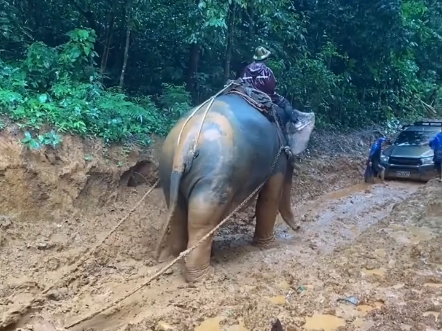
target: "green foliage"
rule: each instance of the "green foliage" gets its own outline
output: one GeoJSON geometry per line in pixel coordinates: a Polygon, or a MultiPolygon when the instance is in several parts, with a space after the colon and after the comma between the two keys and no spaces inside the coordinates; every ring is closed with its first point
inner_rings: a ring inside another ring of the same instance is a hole
{"type": "Polygon", "coordinates": [[[62,140],[60,136],[58,135],[53,131],[48,132],[42,135],[37,135],[37,137],[33,138],[31,133],[27,131],[24,134],[24,138],[21,140],[22,144],[32,150],[36,150],[41,148],[41,146],[49,146],[53,148],[55,148],[60,144],[62,140]]]}
{"type": "MultiPolygon", "coordinates": [[[[95,41],[95,34],[92,30],[76,29],[67,33],[69,40],[60,46],[51,48],[41,42],[35,42],[28,47],[25,59],[9,63],[0,61],[0,113],[19,123],[19,127],[35,130],[39,130],[48,124],[54,127],[60,133],[72,133],[84,136],[93,136],[102,138],[106,142],[121,142],[133,137],[147,144],[148,135],[153,133],[163,135],[168,131],[173,120],[177,118],[185,108],[189,108],[189,97],[182,87],[164,85],[164,93],[161,97],[161,106],[168,107],[167,114],[160,110],[148,96],[141,99],[131,99],[119,91],[106,90],[100,81],[100,76],[94,66],[94,58],[98,55],[93,49],[95,41]]],[[[43,145],[57,146],[62,140],[52,131],[34,137],[27,131],[22,142],[31,149],[37,149],[43,145]]]]}
{"type": "Polygon", "coordinates": [[[101,137],[107,141],[139,140],[148,133],[165,134],[175,119],[193,104],[200,103],[221,89],[226,80],[242,69],[244,62],[250,62],[254,48],[263,44],[273,52],[269,63],[278,78],[278,90],[299,108],[316,111],[318,126],[330,128],[353,128],[370,124],[441,115],[442,99],[442,2],[430,0],[369,0],[365,1],[345,0],[304,1],[228,0],[169,1],[125,0],[104,1],[78,0],[40,1],[38,6],[27,0],[13,2],[0,0],[0,53],[0,111],[27,127],[40,128],[47,122],[61,131],[101,137]],[[108,88],[116,85],[125,86],[121,88],[108,88]]]}
{"type": "Polygon", "coordinates": [[[189,106],[192,102],[190,93],[186,91],[184,85],[179,86],[175,86],[167,83],[162,83],[163,93],[159,98],[159,104],[166,110],[169,118],[175,118],[179,117],[189,110],[189,106]]]}

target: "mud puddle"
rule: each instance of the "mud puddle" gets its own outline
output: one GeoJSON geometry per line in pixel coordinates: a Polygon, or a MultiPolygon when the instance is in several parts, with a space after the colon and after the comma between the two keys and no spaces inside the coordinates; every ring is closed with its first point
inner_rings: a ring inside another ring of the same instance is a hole
{"type": "MultiPolygon", "coordinates": [[[[182,280],[178,264],[155,282],[113,308],[78,326],[72,330],[125,330],[129,331],[164,330],[197,331],[270,330],[270,321],[276,317],[294,330],[368,330],[379,325],[378,312],[390,314],[404,303],[406,298],[417,299],[411,291],[413,284],[419,284],[421,295],[433,291],[433,300],[437,300],[437,291],[442,305],[442,289],[437,274],[430,270],[422,276],[410,271],[408,275],[401,275],[402,264],[393,245],[410,247],[421,238],[426,243],[430,237],[422,228],[426,225],[411,222],[400,228],[379,227],[378,222],[389,214],[395,206],[419,188],[417,184],[390,182],[386,184],[359,185],[326,195],[314,201],[294,207],[302,224],[302,231],[293,234],[279,219],[276,232],[278,246],[267,250],[260,250],[250,245],[254,227],[253,223],[234,220],[216,235],[212,260],[216,274],[198,286],[188,285],[182,280]],[[357,306],[342,304],[337,299],[353,295],[358,298],[357,306]],[[396,242],[393,238],[399,230],[407,232],[413,240],[396,242]]],[[[158,270],[159,266],[149,261],[145,245],[148,219],[138,212],[135,222],[117,234],[73,282],[53,293],[38,316],[57,325],[65,325],[101,308],[136,287],[158,270]]],[[[32,295],[32,286],[42,287],[41,280],[34,286],[30,279],[46,279],[53,277],[37,261],[48,263],[69,263],[79,257],[71,250],[59,252],[55,249],[37,249],[28,250],[27,258],[36,265],[25,274],[27,278],[0,288],[9,300],[2,302],[0,307],[4,312],[22,300],[20,296],[32,295]]],[[[436,327],[439,311],[429,300],[412,318],[427,321],[425,325],[436,327]]],[[[157,205],[162,204],[160,192],[156,191],[149,200],[157,205]]],[[[417,325],[412,320],[404,319],[403,325],[417,325]]],[[[155,211],[157,219],[164,216],[163,211],[155,211]]],[[[380,327],[376,331],[394,331],[380,327]]],[[[110,225],[100,230],[105,234],[110,225]]],[[[111,211],[102,218],[113,216],[111,211]]],[[[427,257],[427,263],[434,261],[427,257]]],[[[437,233],[430,238],[437,238],[437,233]]]]}
{"type": "MultiPolygon", "coordinates": [[[[418,189],[422,185],[411,182],[388,182],[384,184],[371,185],[362,183],[326,194],[312,201],[299,205],[294,205],[295,213],[301,223],[302,229],[299,233],[294,233],[287,227],[278,215],[275,237],[284,245],[294,245],[311,246],[329,252],[344,242],[352,240],[367,228],[389,214],[396,203],[400,202],[418,189]]],[[[248,245],[253,235],[253,222],[235,222],[234,229],[223,227],[215,237],[215,249],[225,254],[236,254],[231,250],[236,248],[248,251],[257,250],[248,245]]],[[[290,248],[291,252],[297,249],[290,248]]]]}
{"type": "MultiPolygon", "coordinates": [[[[295,213],[299,215],[302,222],[302,232],[295,234],[286,228],[282,220],[278,220],[277,237],[290,245],[309,244],[310,248],[326,253],[330,252],[337,247],[355,239],[365,230],[390,214],[393,207],[420,188],[420,184],[401,182],[388,182],[384,184],[369,185],[365,184],[358,184],[348,188],[327,194],[315,201],[295,207],[295,213]]],[[[376,252],[382,255],[382,249],[376,252]]]]}

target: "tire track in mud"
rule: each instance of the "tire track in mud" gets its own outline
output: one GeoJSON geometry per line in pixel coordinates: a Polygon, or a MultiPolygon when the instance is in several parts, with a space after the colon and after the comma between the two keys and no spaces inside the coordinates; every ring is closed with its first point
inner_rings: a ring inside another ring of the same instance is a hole
{"type": "MultiPolygon", "coordinates": [[[[180,330],[214,331],[223,330],[269,330],[269,319],[278,316],[297,331],[305,321],[303,317],[314,312],[316,307],[323,305],[327,297],[327,291],[323,291],[324,284],[338,272],[332,266],[320,261],[325,256],[332,255],[389,214],[393,206],[414,192],[420,186],[416,184],[390,182],[369,186],[362,184],[328,194],[314,201],[294,207],[303,223],[303,230],[295,235],[279,219],[276,231],[278,247],[262,251],[250,245],[254,225],[246,221],[236,221],[221,229],[215,238],[213,262],[216,272],[211,279],[197,286],[186,284],[180,276],[179,266],[175,266],[169,274],[110,310],[79,326],[73,330],[91,329],[96,330],[167,330],[168,326],[180,330]]],[[[161,266],[151,266],[142,260],[120,259],[116,261],[107,261],[91,269],[80,279],[58,293],[52,293],[53,298],[39,314],[44,321],[54,321],[56,325],[62,325],[73,321],[97,309],[130,291],[161,266]]],[[[337,312],[330,311],[333,317],[337,312]]]]}
{"type": "Polygon", "coordinates": [[[223,229],[215,238],[215,255],[212,259],[217,270],[229,274],[236,272],[243,272],[264,264],[284,269],[284,261],[291,260],[296,260],[298,264],[309,265],[312,261],[312,257],[330,253],[335,249],[354,240],[364,231],[390,214],[392,208],[418,189],[421,184],[402,182],[387,182],[389,183],[372,185],[360,184],[327,194],[313,201],[295,207],[295,212],[303,222],[301,232],[295,233],[290,230],[278,216],[275,234],[278,243],[278,247],[262,251],[250,245],[253,234],[253,226],[246,224],[244,229],[237,225],[234,229],[223,229]]]}

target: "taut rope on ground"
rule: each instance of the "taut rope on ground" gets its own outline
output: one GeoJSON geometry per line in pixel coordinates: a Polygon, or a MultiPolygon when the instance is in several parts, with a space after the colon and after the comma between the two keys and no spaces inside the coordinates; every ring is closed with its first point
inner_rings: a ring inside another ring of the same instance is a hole
{"type": "Polygon", "coordinates": [[[61,277],[59,278],[52,284],[44,290],[32,298],[30,302],[13,312],[8,316],[4,317],[0,325],[0,331],[8,326],[17,322],[16,319],[25,314],[42,296],[46,294],[51,290],[55,288],[64,278],[68,274],[73,275],[87,259],[121,226],[131,215],[138,207],[141,203],[153,190],[159,182],[159,178],[155,183],[120,221],[114,226],[110,232],[91,249],[87,252],[77,261],[72,268],[61,277]],[[14,317],[13,315],[18,316],[14,317]]]}
{"type": "Polygon", "coordinates": [[[94,317],[112,307],[118,304],[144,287],[163,274],[168,269],[179,261],[187,256],[203,242],[216,232],[221,226],[229,220],[231,216],[246,205],[259,191],[264,185],[273,172],[274,169],[284,148],[285,147],[281,146],[278,151],[270,170],[268,175],[264,181],[236,208],[216,226],[196,243],[195,245],[180,253],[180,255],[173,260],[168,264],[153,275],[133,290],[128,293],[122,297],[114,301],[108,305],[99,310],[92,313],[77,321],[64,327],[67,329],[71,328],[94,317]]]}

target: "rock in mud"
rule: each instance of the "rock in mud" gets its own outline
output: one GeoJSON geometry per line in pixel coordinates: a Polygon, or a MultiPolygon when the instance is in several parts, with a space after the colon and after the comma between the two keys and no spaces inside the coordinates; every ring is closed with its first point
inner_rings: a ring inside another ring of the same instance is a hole
{"type": "Polygon", "coordinates": [[[159,321],[155,330],[162,331],[174,331],[177,329],[167,323],[163,321],[159,321]]]}
{"type": "Polygon", "coordinates": [[[53,289],[48,292],[47,297],[48,299],[57,301],[61,300],[65,298],[68,292],[68,289],[66,288],[61,288],[59,289],[53,289]]]}
{"type": "Polygon", "coordinates": [[[164,271],[164,275],[172,275],[173,274],[173,270],[174,269],[170,268],[164,271]]]}
{"type": "Polygon", "coordinates": [[[41,250],[45,250],[50,249],[55,247],[55,244],[51,242],[41,242],[37,244],[37,249],[41,250]]]}
{"type": "Polygon", "coordinates": [[[12,225],[12,221],[11,221],[10,217],[2,215],[0,215],[0,228],[4,230],[8,228],[12,225]]]}

